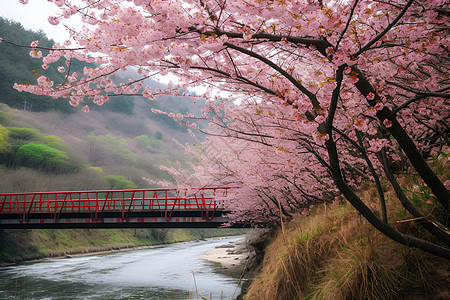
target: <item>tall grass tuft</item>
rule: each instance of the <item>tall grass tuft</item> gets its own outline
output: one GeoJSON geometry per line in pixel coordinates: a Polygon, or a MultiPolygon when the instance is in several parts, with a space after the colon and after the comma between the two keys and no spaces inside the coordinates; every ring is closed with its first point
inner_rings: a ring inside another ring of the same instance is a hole
{"type": "MultiPolygon", "coordinates": [[[[246,300],[263,299],[293,300],[298,299],[408,299],[412,296],[422,295],[427,297],[418,299],[430,299],[439,293],[448,295],[448,288],[441,289],[448,284],[448,261],[437,258],[421,251],[408,248],[394,242],[375,230],[348,205],[340,203],[334,203],[327,206],[317,207],[309,216],[299,218],[288,225],[284,232],[280,231],[267,250],[264,259],[261,274],[254,278],[245,298],[246,300]]],[[[413,222],[407,224],[399,223],[403,232],[418,232],[413,222]]],[[[389,217],[395,225],[394,215],[389,217]]],[[[372,196],[369,191],[366,196],[372,196]]]]}

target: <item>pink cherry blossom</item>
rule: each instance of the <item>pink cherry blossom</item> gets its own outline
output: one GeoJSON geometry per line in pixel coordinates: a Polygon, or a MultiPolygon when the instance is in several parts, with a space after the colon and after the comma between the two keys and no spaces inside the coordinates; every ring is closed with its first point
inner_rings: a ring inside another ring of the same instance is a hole
{"type": "Polygon", "coordinates": [[[49,16],[48,18],[48,22],[53,25],[58,25],[60,21],[60,17],[54,16],[49,16]]]}
{"type": "Polygon", "coordinates": [[[39,50],[33,50],[29,52],[29,55],[34,58],[42,58],[43,56],[41,51],[39,50]]]}
{"type": "MultiPolygon", "coordinates": [[[[86,24],[82,28],[70,28],[73,49],[64,49],[70,44],[56,45],[42,59],[45,67],[64,59],[69,66],[71,59],[90,63],[95,61],[95,67],[86,67],[81,74],[69,74],[63,90],[48,79],[39,77],[37,84],[15,84],[16,90],[67,98],[72,106],[80,105],[86,96],[99,106],[107,101],[110,93],[139,95],[151,100],[161,101],[167,96],[183,95],[186,100],[199,101],[199,95],[189,97],[186,91],[200,88],[206,92],[201,95],[205,103],[197,115],[168,112],[156,109],[151,111],[171,118],[193,130],[199,130],[210,135],[204,142],[197,140],[195,146],[181,145],[199,161],[190,172],[172,167],[161,167],[173,174],[180,186],[233,185],[242,187],[229,196],[220,198],[226,208],[232,209],[232,218],[258,226],[270,226],[304,213],[321,201],[331,201],[342,193],[356,192],[362,184],[383,175],[385,166],[379,161],[380,151],[386,154],[388,161],[404,165],[408,161],[410,169],[419,172],[428,168],[426,160],[415,159],[428,152],[438,156],[448,125],[448,56],[449,40],[445,34],[450,20],[444,12],[447,4],[444,0],[391,2],[387,1],[281,1],[237,0],[217,1],[213,0],[127,1],[126,5],[121,0],[83,1],[90,5],[77,6],[68,1],[52,1],[61,11],[59,15],[48,17],[51,24],[58,25],[61,19],[79,15],[86,24]],[[153,90],[141,85],[141,81],[156,74],[176,76],[178,83],[165,88],[153,90]],[[121,83],[112,80],[112,76],[128,68],[136,68],[140,77],[121,83]],[[203,120],[209,127],[196,125],[197,120],[203,120]]],[[[443,183],[422,173],[421,177],[432,187],[437,199],[446,198],[443,183]]],[[[371,219],[383,224],[378,211],[368,208],[371,219]]],[[[30,56],[41,57],[38,53],[32,43],[30,56]]]]}

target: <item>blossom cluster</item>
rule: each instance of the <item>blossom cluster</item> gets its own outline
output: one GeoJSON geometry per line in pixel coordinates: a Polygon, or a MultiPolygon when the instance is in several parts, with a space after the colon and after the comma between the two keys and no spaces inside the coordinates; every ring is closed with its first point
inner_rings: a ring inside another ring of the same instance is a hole
{"type": "MultiPolygon", "coordinates": [[[[317,1],[295,0],[287,1],[233,0],[224,1],[164,0],[159,1],[137,0],[124,2],[117,0],[84,1],[78,6],[70,1],[54,0],[54,4],[61,9],[61,14],[49,17],[49,22],[58,26],[65,19],[79,14],[87,26],[71,29],[72,41],[53,47],[45,57],[35,42],[30,46],[31,56],[42,60],[44,69],[63,58],[70,64],[71,59],[97,63],[97,67],[84,69],[82,74],[68,73],[64,85],[55,84],[48,78],[40,76],[35,84],[15,84],[16,90],[67,98],[73,106],[81,105],[87,96],[100,106],[113,94],[137,94],[153,101],[163,95],[179,96],[187,88],[208,87],[203,97],[207,100],[199,117],[154,110],[190,127],[199,129],[192,121],[199,118],[210,122],[210,137],[206,142],[185,148],[200,157],[193,182],[204,184],[238,184],[244,187],[229,202],[236,219],[261,224],[279,221],[280,215],[291,216],[317,202],[333,198],[338,194],[330,175],[329,158],[326,143],[335,137],[342,175],[350,186],[356,188],[364,180],[383,175],[376,154],[385,150],[393,161],[402,161],[402,152],[387,133],[398,121],[419,149],[428,149],[431,137],[445,131],[449,114],[447,98],[439,96],[448,85],[448,52],[450,41],[445,35],[450,18],[444,13],[447,3],[442,0],[422,1],[317,1]],[[143,88],[140,81],[155,74],[166,75],[171,73],[184,87],[169,86],[166,90],[143,88]],[[136,68],[142,78],[118,84],[114,83],[111,76],[130,67],[136,68]],[[397,120],[379,117],[388,110],[393,112],[397,120]]],[[[66,72],[66,68],[59,66],[57,71],[66,72]]]]}

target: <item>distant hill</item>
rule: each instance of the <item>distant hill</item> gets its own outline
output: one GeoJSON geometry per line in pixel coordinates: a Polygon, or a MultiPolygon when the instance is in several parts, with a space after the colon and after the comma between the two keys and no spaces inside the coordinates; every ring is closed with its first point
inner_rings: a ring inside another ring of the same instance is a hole
{"type": "MultiPolygon", "coordinates": [[[[183,144],[192,140],[185,127],[169,117],[152,113],[152,108],[175,113],[200,113],[201,101],[194,102],[189,98],[176,97],[168,95],[154,101],[138,96],[116,96],[102,106],[98,106],[85,99],[91,108],[91,112],[85,113],[76,108],[70,106],[67,99],[54,99],[50,97],[33,95],[25,92],[18,92],[12,88],[14,82],[35,82],[34,70],[53,79],[63,78],[52,66],[47,70],[42,70],[40,60],[32,58],[28,55],[30,49],[0,43],[0,177],[5,178],[0,183],[0,191],[13,192],[44,190],[101,189],[101,188],[148,187],[148,183],[141,178],[172,180],[171,175],[159,169],[157,165],[174,165],[178,162],[185,165],[190,158],[175,144],[174,139],[183,144]]],[[[21,24],[0,18],[0,37],[26,46],[38,39],[41,45],[51,47],[54,42],[46,37],[44,33],[25,30],[21,24]]],[[[139,76],[132,70],[116,75],[117,80],[125,81],[129,78],[139,76]]],[[[159,88],[163,89],[167,86],[152,79],[148,79],[143,83],[154,89],[159,88]]],[[[82,70],[83,66],[80,62],[74,62],[74,70],[82,70]]]]}
{"type": "MultiPolygon", "coordinates": [[[[51,64],[47,70],[42,70],[42,61],[29,56],[30,49],[11,45],[6,43],[0,43],[0,102],[14,108],[38,112],[55,110],[67,113],[72,113],[80,109],[71,107],[67,99],[56,99],[46,96],[40,96],[16,91],[13,87],[14,83],[34,83],[36,80],[36,73],[44,75],[50,78],[56,82],[64,80],[63,75],[56,70],[58,63],[51,64]]],[[[8,20],[0,17],[0,37],[4,39],[20,45],[30,45],[32,41],[38,40],[40,46],[47,47],[53,47],[54,41],[47,38],[41,30],[37,32],[26,30],[20,23],[8,20]]],[[[181,100],[171,96],[163,96],[160,101],[148,103],[149,108],[156,108],[177,113],[189,111],[193,113],[199,111],[199,101],[196,105],[191,101],[184,99],[181,100]]],[[[106,102],[101,108],[92,103],[89,99],[85,99],[86,103],[90,105],[93,110],[110,111],[132,115],[134,112],[134,97],[126,96],[115,96],[112,101],[106,102]]],[[[159,88],[163,89],[168,86],[151,79],[146,79],[143,86],[149,86],[153,89],[159,88]]],[[[130,70],[116,76],[117,80],[129,79],[130,77],[137,78],[137,73],[130,70]]],[[[83,67],[87,64],[74,60],[70,68],[75,72],[82,73],[83,67]]],[[[168,118],[164,117],[164,122],[173,127],[176,125],[168,118]]],[[[47,54],[45,50],[42,50],[44,56],[47,54]]],[[[92,68],[96,65],[90,65],[92,68]]]]}
{"type": "MultiPolygon", "coordinates": [[[[14,82],[20,83],[33,82],[36,80],[35,70],[40,74],[57,79],[63,79],[63,75],[56,71],[56,67],[53,66],[46,70],[41,69],[42,61],[29,56],[30,49],[13,46],[6,43],[0,43],[0,102],[5,103],[12,107],[24,109],[32,111],[40,111],[57,110],[67,112],[72,112],[76,110],[65,101],[56,101],[50,97],[44,96],[31,95],[26,93],[21,93],[13,89],[14,82]]],[[[25,30],[21,24],[16,22],[10,21],[0,17],[0,37],[5,40],[12,41],[21,45],[30,45],[31,41],[39,40],[41,46],[50,47],[54,44],[54,41],[48,39],[42,31],[36,32],[25,30]]],[[[81,66],[77,61],[73,66],[79,70],[81,66]]],[[[48,54],[43,51],[44,55],[48,54]]]]}

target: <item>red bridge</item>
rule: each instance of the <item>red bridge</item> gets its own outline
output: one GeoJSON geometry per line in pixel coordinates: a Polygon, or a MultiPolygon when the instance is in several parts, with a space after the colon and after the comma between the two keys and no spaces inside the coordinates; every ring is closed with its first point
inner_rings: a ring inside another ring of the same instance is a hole
{"type": "Polygon", "coordinates": [[[231,220],[223,216],[230,211],[224,209],[223,204],[216,202],[215,195],[226,195],[228,190],[235,187],[204,187],[202,188],[180,189],[143,189],[121,190],[79,191],[21,193],[0,193],[0,229],[13,228],[96,228],[167,227],[218,227],[231,220]]]}

